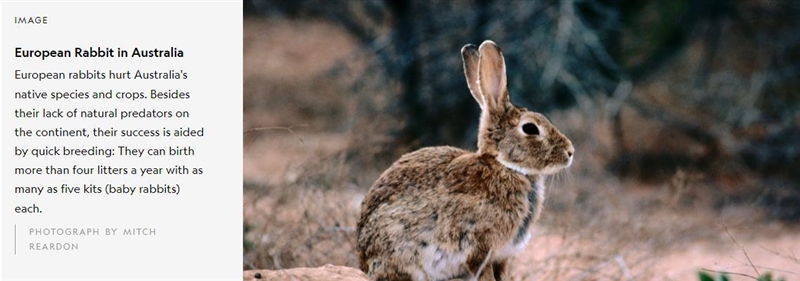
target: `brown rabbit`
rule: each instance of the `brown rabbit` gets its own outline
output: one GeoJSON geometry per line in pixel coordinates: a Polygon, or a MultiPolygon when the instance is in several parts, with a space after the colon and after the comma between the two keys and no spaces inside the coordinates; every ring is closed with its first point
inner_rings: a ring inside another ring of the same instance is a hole
{"type": "Polygon", "coordinates": [[[462,48],[465,75],[471,93],[481,107],[477,153],[451,147],[429,147],[404,155],[380,176],[365,196],[357,229],[357,253],[361,269],[373,280],[421,280],[430,281],[455,279],[486,280],[506,279],[506,266],[509,258],[524,247],[530,237],[527,227],[538,219],[544,198],[544,178],[571,165],[574,151],[571,141],[542,115],[511,104],[507,89],[505,64],[501,51],[493,41],[484,41],[479,48],[470,44],[462,48]]]}

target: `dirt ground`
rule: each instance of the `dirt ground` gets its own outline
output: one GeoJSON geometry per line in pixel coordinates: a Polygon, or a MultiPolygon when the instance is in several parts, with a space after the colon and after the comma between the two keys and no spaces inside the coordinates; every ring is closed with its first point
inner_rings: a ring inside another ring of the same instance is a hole
{"type": "MultiPolygon", "coordinates": [[[[363,144],[369,131],[355,125],[359,117],[353,113],[356,95],[339,80],[327,78],[326,70],[345,61],[351,61],[356,45],[341,30],[321,22],[291,22],[276,20],[248,20],[245,24],[245,131],[257,129],[245,134],[244,155],[244,270],[323,266],[327,264],[355,266],[354,230],[362,196],[388,163],[354,169],[347,152],[363,144]]],[[[512,263],[513,280],[697,280],[697,270],[729,272],[733,280],[746,280],[768,271],[789,281],[800,279],[800,227],[768,219],[761,208],[750,201],[720,204],[711,185],[701,177],[688,177],[681,171],[663,182],[647,183],[619,179],[603,170],[603,150],[609,138],[607,133],[596,131],[581,113],[572,111],[550,115],[551,120],[573,139],[577,149],[575,164],[566,172],[549,181],[548,200],[541,220],[532,230],[533,237],[525,250],[512,263]]]]}

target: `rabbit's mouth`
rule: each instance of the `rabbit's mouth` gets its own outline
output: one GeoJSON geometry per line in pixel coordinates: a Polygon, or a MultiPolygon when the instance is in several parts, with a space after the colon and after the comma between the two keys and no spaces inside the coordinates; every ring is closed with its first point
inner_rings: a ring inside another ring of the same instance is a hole
{"type": "Polygon", "coordinates": [[[572,165],[572,157],[569,157],[568,161],[563,165],[552,165],[545,167],[541,169],[523,167],[515,163],[509,162],[502,159],[501,160],[498,156],[497,161],[507,168],[524,175],[549,175],[557,173],[566,168],[572,165]]]}

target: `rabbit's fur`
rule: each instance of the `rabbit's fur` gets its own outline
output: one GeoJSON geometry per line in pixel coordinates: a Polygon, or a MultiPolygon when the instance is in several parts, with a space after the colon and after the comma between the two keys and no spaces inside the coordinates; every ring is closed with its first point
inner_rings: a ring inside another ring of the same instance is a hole
{"type": "Polygon", "coordinates": [[[524,247],[530,237],[528,226],[537,220],[542,208],[544,196],[544,176],[557,172],[571,165],[574,149],[569,139],[565,136],[542,115],[511,104],[507,91],[505,65],[500,49],[492,41],[485,41],[479,48],[470,44],[462,48],[465,74],[471,93],[481,107],[477,153],[451,147],[429,147],[404,155],[380,176],[365,196],[357,229],[357,254],[361,269],[373,280],[417,280],[432,281],[459,278],[474,280],[506,280],[506,266],[509,258],[524,247]]]}

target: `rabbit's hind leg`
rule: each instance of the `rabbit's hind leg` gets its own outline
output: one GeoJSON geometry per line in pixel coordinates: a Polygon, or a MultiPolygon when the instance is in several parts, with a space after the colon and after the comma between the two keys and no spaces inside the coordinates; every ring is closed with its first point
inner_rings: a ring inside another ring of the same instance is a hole
{"type": "Polygon", "coordinates": [[[374,273],[370,274],[369,278],[370,280],[381,281],[418,281],[413,279],[412,278],[409,274],[397,272],[396,271],[394,272],[384,272],[374,273]]]}
{"type": "Polygon", "coordinates": [[[410,274],[406,272],[401,270],[395,265],[390,263],[386,263],[379,260],[373,260],[371,263],[368,274],[369,280],[378,281],[419,281],[419,278],[415,278],[410,274]]]}

